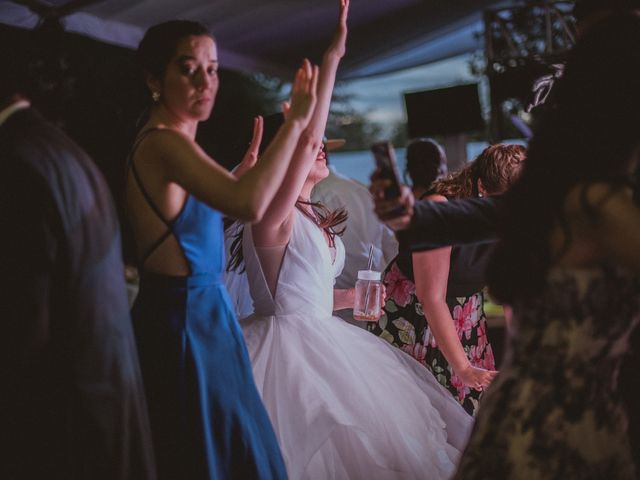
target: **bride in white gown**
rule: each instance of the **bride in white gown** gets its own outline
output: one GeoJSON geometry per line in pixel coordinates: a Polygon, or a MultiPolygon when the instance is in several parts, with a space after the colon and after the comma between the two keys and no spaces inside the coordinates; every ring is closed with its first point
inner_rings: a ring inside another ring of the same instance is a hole
{"type": "Polygon", "coordinates": [[[319,78],[317,107],[307,133],[318,139],[315,149],[301,149],[296,153],[282,188],[259,223],[244,226],[243,255],[255,313],[241,322],[253,367],[255,380],[279,441],[289,476],[293,479],[443,479],[451,476],[469,434],[472,419],[426,369],[408,355],[379,338],[332,315],[334,300],[345,307],[350,297],[343,291],[333,291],[333,284],[344,263],[344,248],[339,238],[318,227],[317,211],[298,199],[308,199],[313,186],[328,174],[324,153],[318,147],[325,125],[337,65],[344,52],[348,0],[341,0],[341,12],[338,30],[324,57],[319,78]]]}

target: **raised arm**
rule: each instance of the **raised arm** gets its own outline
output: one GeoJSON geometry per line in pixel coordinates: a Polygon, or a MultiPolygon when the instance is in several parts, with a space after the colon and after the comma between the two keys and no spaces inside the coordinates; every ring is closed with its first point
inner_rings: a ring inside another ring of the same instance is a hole
{"type": "Polygon", "coordinates": [[[501,214],[500,210],[504,200],[500,197],[490,197],[486,198],[473,198],[454,200],[442,203],[424,200],[416,202],[411,223],[408,229],[397,232],[398,239],[407,244],[412,251],[426,250],[448,245],[457,245],[492,242],[497,239],[499,222],[501,214]]]}
{"type": "MultiPolygon", "coordinates": [[[[279,190],[260,223],[254,227],[254,238],[260,245],[282,244],[288,241],[291,230],[283,227],[292,212],[303,185],[316,158],[320,147],[326,126],[338,65],[345,52],[346,46],[349,0],[340,0],[340,10],[336,30],[331,42],[324,55],[319,74],[317,95],[318,99],[310,122],[302,135],[301,140],[296,149],[288,172],[279,190]]],[[[285,111],[285,118],[291,115],[285,111]]]]}
{"type": "Polygon", "coordinates": [[[492,242],[496,239],[504,199],[500,197],[472,198],[453,200],[449,202],[416,201],[407,186],[402,186],[400,198],[386,200],[383,195],[389,181],[378,179],[374,173],[370,190],[373,196],[376,216],[396,233],[397,237],[414,251],[426,250],[451,245],[492,242]],[[405,213],[398,214],[401,209],[405,213]]]}
{"type": "Polygon", "coordinates": [[[152,133],[156,137],[154,142],[145,142],[140,147],[148,149],[143,158],[163,160],[159,163],[165,182],[177,184],[201,200],[229,216],[243,220],[254,221],[260,219],[275,194],[287,171],[294,150],[298,144],[301,132],[305,129],[315,108],[318,71],[306,60],[298,71],[292,86],[291,107],[288,117],[265,152],[261,161],[239,178],[236,177],[214,161],[193,141],[175,130],[165,129],[152,133]]]}

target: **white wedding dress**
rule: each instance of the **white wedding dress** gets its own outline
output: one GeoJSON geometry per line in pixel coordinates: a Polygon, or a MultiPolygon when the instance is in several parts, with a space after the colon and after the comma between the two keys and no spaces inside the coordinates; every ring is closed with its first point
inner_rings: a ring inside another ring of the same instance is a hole
{"type": "Polygon", "coordinates": [[[250,224],[245,226],[243,241],[244,259],[255,310],[253,315],[241,321],[257,385],[280,443],[290,479],[443,479],[451,476],[470,432],[472,419],[428,371],[410,356],[368,332],[332,315],[334,278],[340,273],[344,260],[344,246],[336,237],[337,250],[333,264],[330,251],[321,230],[296,208],[293,231],[283,259],[274,298],[270,292],[253,244],[250,224]]]}

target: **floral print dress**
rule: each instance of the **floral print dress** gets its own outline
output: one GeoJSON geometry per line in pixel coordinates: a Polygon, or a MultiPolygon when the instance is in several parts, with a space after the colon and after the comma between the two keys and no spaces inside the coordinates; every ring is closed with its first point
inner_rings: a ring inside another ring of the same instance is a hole
{"type": "Polygon", "coordinates": [[[550,273],[546,285],[541,293],[513,304],[514,317],[506,354],[500,373],[488,390],[478,415],[472,436],[460,463],[456,479],[470,480],[491,478],[496,480],[545,479],[638,479],[627,434],[628,419],[618,391],[618,373],[623,357],[629,353],[629,336],[640,323],[640,277],[613,267],[601,267],[591,269],[554,268],[550,273]]]}
{"type": "MultiPolygon", "coordinates": [[[[411,256],[400,254],[385,271],[383,281],[386,287],[387,299],[384,309],[385,313],[378,323],[369,327],[372,332],[411,355],[433,373],[440,384],[447,388],[469,414],[473,416],[483,392],[465,386],[453,371],[438,346],[435,338],[432,334],[423,312],[422,306],[415,293],[415,285],[412,278],[411,256]],[[403,270],[409,273],[404,275],[403,270]]],[[[446,300],[460,340],[470,362],[474,366],[492,370],[496,368],[492,349],[487,337],[487,324],[483,306],[484,268],[491,250],[487,245],[476,247],[455,247],[452,252],[451,266],[446,300]]]]}

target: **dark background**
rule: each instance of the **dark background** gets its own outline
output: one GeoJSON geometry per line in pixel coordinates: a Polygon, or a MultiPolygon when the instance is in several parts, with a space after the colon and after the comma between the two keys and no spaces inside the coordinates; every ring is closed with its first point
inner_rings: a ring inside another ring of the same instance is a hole
{"type": "MultiPolygon", "coordinates": [[[[37,84],[30,96],[35,107],[60,126],[89,153],[104,175],[116,202],[123,228],[125,261],[134,263],[133,251],[123,214],[122,195],[127,154],[138,130],[144,123],[149,97],[136,63],[135,51],[107,44],[76,34],[59,31],[32,31],[0,25],[0,45],[11,49],[27,63],[25,83],[33,83],[37,78],[37,84]]],[[[229,169],[240,161],[250,141],[253,116],[272,113],[278,109],[281,99],[282,81],[220,69],[220,88],[211,118],[200,124],[197,140],[204,150],[218,162],[229,169]]]]}

